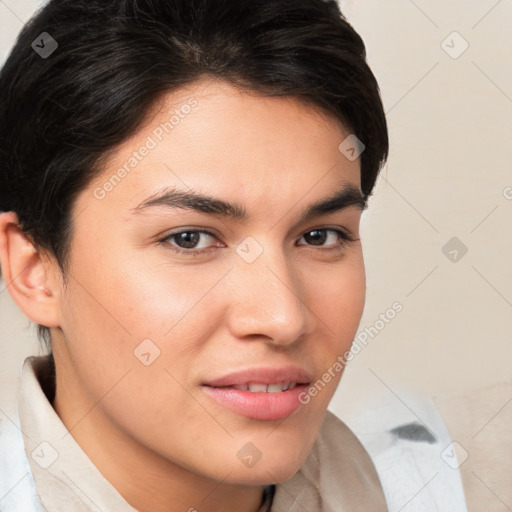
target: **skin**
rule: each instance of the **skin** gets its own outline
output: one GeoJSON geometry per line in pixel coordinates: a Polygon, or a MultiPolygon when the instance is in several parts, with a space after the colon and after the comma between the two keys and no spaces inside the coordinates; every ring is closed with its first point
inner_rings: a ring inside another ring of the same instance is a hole
{"type": "Polygon", "coordinates": [[[35,249],[19,228],[14,212],[0,215],[0,262],[11,296],[31,320],[50,327],[57,372],[55,411],[96,466],[133,507],[143,512],[183,511],[195,506],[199,510],[257,512],[265,485],[291,479],[308,456],[342,374],[338,373],[320,393],[284,420],[262,421],[241,416],[212,400],[199,386],[202,382],[243,368],[292,364],[306,368],[317,380],[351,346],[364,308],[365,278],[362,248],[359,240],[342,245],[332,229],[343,229],[358,239],[361,208],[353,206],[297,224],[303,209],[348,185],[360,190],[360,160],[347,160],[337,147],[349,133],[336,119],[293,98],[269,98],[245,91],[218,80],[202,80],[166,96],[153,109],[138,132],[115,149],[105,163],[103,173],[79,194],[73,208],[74,228],[66,283],[54,259],[35,249]],[[189,189],[243,205],[250,216],[247,222],[177,208],[155,207],[133,215],[133,208],[166,185],[189,189]],[[96,199],[93,193],[143,145],[154,129],[192,96],[199,103],[104,199],[96,199]],[[213,231],[216,238],[202,234],[197,247],[212,249],[195,257],[174,252],[181,240],[163,237],[184,228],[213,231]],[[143,339],[152,339],[161,355],[146,367],[133,354],[143,339]],[[253,237],[264,251],[252,264],[243,260],[235,250],[248,237],[253,237]],[[261,451],[262,459],[250,469],[240,462],[236,453],[249,441],[261,451]],[[324,228],[325,240],[316,243],[307,233],[324,228]]]}

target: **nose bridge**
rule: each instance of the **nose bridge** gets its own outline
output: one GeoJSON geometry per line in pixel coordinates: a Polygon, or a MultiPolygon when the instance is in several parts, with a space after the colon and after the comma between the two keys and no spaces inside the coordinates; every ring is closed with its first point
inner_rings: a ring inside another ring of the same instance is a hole
{"type": "Polygon", "coordinates": [[[259,243],[259,247],[250,239],[245,247],[243,242],[236,250],[239,256],[236,260],[233,278],[236,284],[236,300],[232,307],[232,314],[230,318],[230,326],[233,334],[240,338],[257,335],[268,337],[276,344],[290,344],[314,328],[315,322],[309,309],[305,306],[303,294],[298,278],[282,250],[259,243]],[[251,258],[245,257],[252,252],[251,258]]]}

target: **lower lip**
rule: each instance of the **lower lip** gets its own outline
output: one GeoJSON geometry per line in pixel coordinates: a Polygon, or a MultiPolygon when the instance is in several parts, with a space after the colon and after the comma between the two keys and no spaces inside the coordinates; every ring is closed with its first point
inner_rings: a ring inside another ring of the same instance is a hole
{"type": "Polygon", "coordinates": [[[299,401],[299,395],[309,387],[304,384],[298,385],[293,389],[274,393],[245,391],[232,388],[219,388],[202,385],[202,390],[219,403],[227,407],[237,413],[256,420],[277,420],[282,419],[290,415],[302,405],[299,401]]]}

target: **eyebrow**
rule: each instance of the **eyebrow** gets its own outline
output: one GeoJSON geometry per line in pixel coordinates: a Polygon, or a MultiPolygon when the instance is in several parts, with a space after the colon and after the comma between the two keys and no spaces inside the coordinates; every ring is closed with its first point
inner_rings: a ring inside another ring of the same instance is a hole
{"type": "MultiPolygon", "coordinates": [[[[167,187],[144,200],[137,206],[131,209],[132,214],[138,214],[153,207],[161,207],[187,209],[225,218],[230,218],[242,222],[248,221],[249,216],[244,206],[238,203],[231,203],[214,197],[201,194],[191,191],[186,191],[167,187]]],[[[367,209],[367,197],[362,195],[361,191],[352,186],[346,186],[331,196],[310,205],[303,211],[300,217],[300,222],[305,222],[313,218],[342,210],[351,206],[355,206],[362,210],[367,209]]]]}

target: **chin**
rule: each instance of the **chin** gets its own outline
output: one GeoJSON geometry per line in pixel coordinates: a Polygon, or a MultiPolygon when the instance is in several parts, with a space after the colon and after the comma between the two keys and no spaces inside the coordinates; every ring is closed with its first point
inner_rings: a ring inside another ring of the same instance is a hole
{"type": "Polygon", "coordinates": [[[296,461],[288,464],[266,465],[261,460],[255,467],[245,469],[243,468],[232,473],[228,479],[223,481],[225,483],[229,482],[233,484],[242,485],[267,486],[265,485],[275,484],[289,480],[298,472],[302,464],[296,461]]]}
{"type": "Polygon", "coordinates": [[[252,465],[245,466],[243,462],[231,473],[229,479],[233,483],[251,485],[268,485],[286,481],[293,477],[299,470],[304,463],[309,453],[304,454],[292,446],[289,450],[285,451],[277,449],[267,458],[264,454],[262,458],[252,465]]]}

